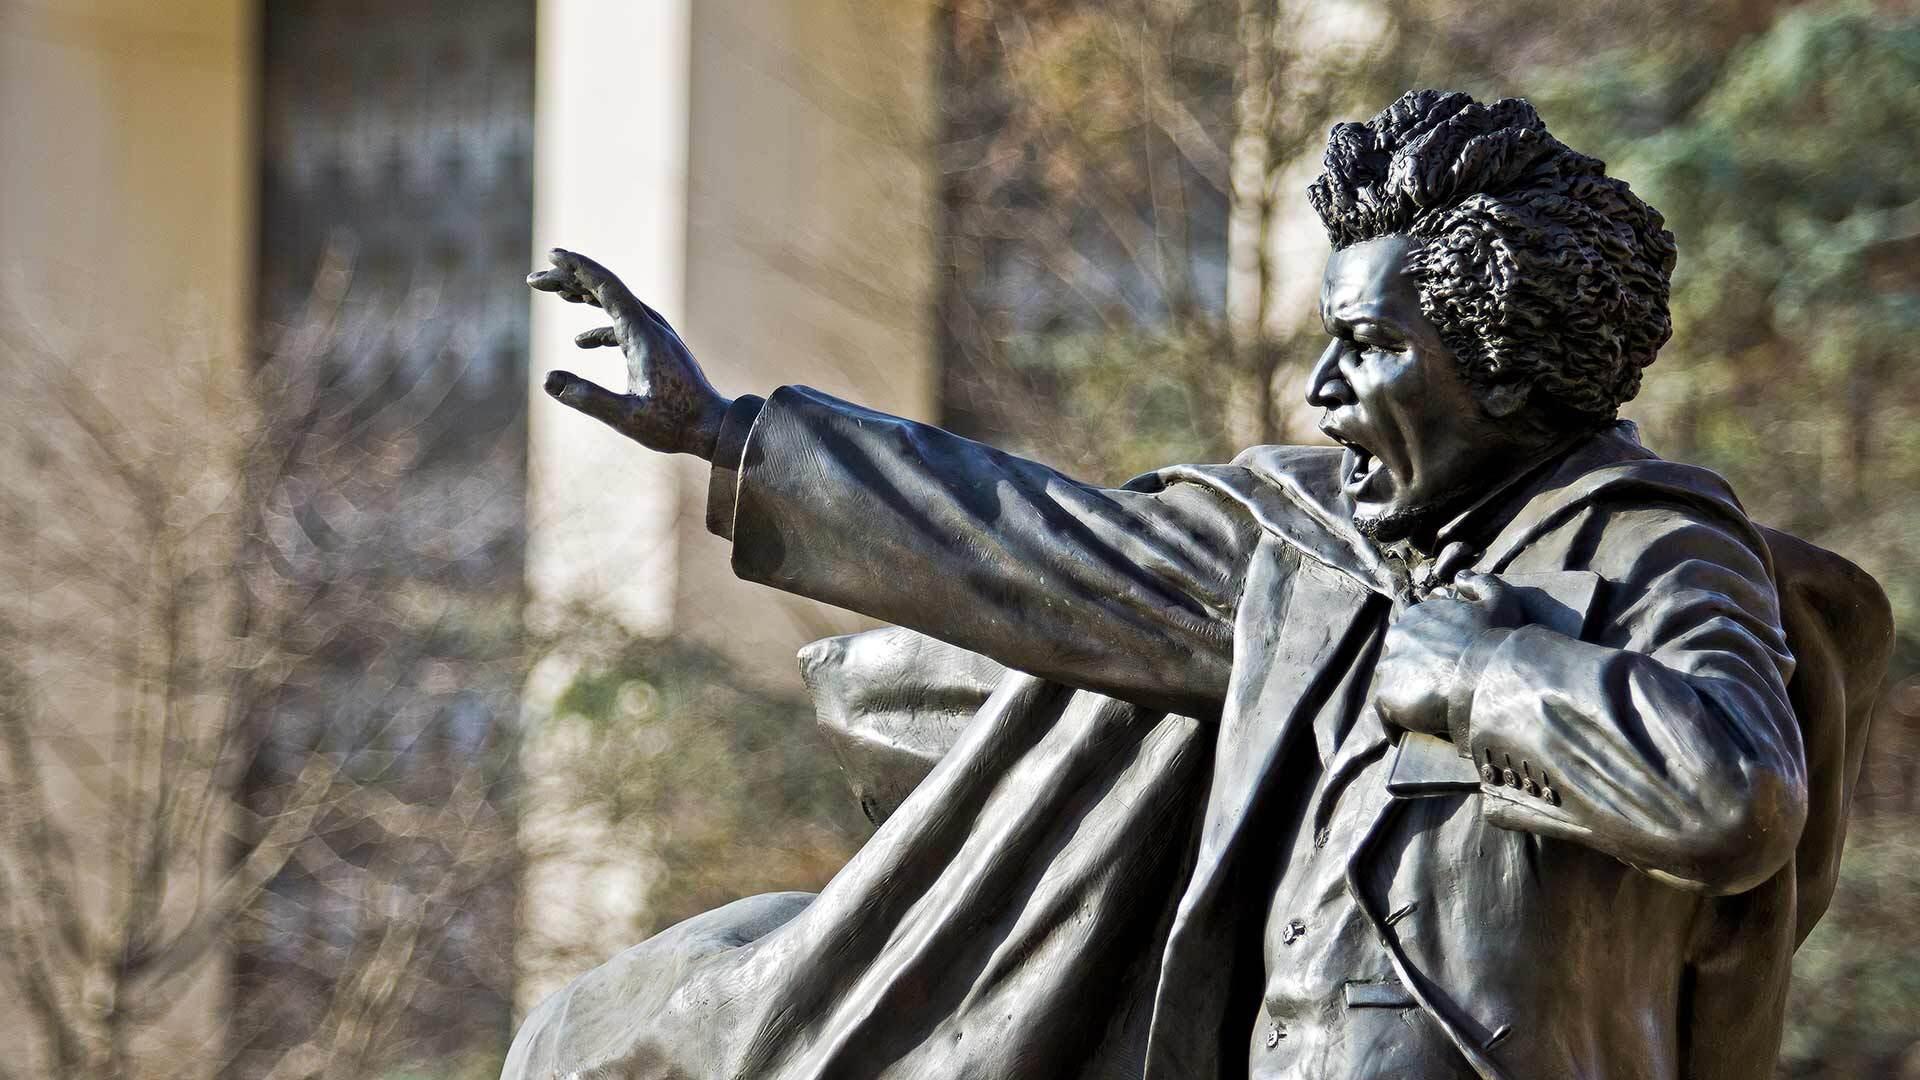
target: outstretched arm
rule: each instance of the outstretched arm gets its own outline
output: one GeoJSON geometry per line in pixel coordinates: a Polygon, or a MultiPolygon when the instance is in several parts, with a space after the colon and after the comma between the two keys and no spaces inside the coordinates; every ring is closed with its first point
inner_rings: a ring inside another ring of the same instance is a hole
{"type": "Polygon", "coordinates": [[[1243,569],[1257,530],[1245,516],[1205,489],[1181,484],[1156,494],[1085,486],[1043,466],[931,427],[859,408],[805,387],[783,387],[770,396],[746,441],[731,522],[734,567],[739,576],[904,625],[993,658],[1010,667],[1151,706],[1194,714],[1218,709],[1231,665],[1232,629],[1243,569]]]}
{"type": "Polygon", "coordinates": [[[1259,530],[1244,514],[1199,487],[1180,485],[1153,494],[1083,485],[1047,468],[925,425],[863,409],[805,388],[781,387],[763,404],[752,397],[733,402],[711,387],[677,334],[603,268],[578,255],[556,250],[553,269],[530,277],[533,287],[609,310],[614,324],[579,336],[581,347],[620,345],[628,359],[630,388],[623,396],[561,371],[548,376],[548,393],[656,450],[691,453],[716,464],[709,525],[734,541],[734,567],[739,576],[925,632],[1021,670],[1153,707],[1194,714],[1215,712],[1225,695],[1241,576],[1259,530]]]}

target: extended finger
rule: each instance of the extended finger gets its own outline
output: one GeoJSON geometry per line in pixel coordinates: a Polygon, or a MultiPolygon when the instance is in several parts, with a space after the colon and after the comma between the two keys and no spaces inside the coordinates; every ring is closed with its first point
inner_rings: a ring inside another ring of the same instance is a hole
{"type": "Polygon", "coordinates": [[[580,333],[574,339],[575,344],[582,349],[589,349],[603,347],[618,347],[622,344],[615,326],[604,326],[580,333]]]}
{"type": "Polygon", "coordinates": [[[555,249],[551,255],[557,267],[563,264],[571,270],[576,280],[589,291],[598,305],[616,314],[626,313],[630,315],[645,309],[616,275],[593,259],[564,249],[555,249]]]}
{"type": "Polygon", "coordinates": [[[533,289],[555,293],[569,302],[593,304],[598,307],[598,302],[591,293],[584,288],[569,270],[555,269],[528,274],[527,283],[533,289]]]}
{"type": "Polygon", "coordinates": [[[561,403],[595,418],[626,434],[634,403],[625,395],[618,394],[567,371],[555,370],[548,373],[544,385],[545,391],[561,403]]]}
{"type": "Polygon", "coordinates": [[[574,288],[570,271],[549,269],[532,272],[527,275],[526,282],[530,287],[541,291],[558,292],[574,288]]]}
{"type": "Polygon", "coordinates": [[[564,282],[564,291],[575,294],[579,297],[575,302],[583,302],[601,306],[601,302],[595,294],[595,285],[599,281],[612,278],[611,273],[595,261],[576,252],[556,247],[548,251],[548,258],[555,270],[547,271],[564,282]]]}

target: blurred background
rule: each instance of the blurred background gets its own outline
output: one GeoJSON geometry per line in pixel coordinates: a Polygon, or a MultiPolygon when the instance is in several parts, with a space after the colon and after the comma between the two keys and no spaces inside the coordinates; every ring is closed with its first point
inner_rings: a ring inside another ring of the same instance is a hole
{"type": "Polygon", "coordinates": [[[1168,462],[1223,460],[1250,443],[1314,439],[1302,379],[1319,350],[1315,298],[1326,242],[1302,195],[1331,122],[1369,116],[1411,86],[1530,96],[1559,136],[1606,161],[1666,214],[1679,242],[1674,336],[1629,412],[1659,452],[1722,470],[1755,516],[1852,557],[1888,587],[1902,633],[1859,784],[1840,894],[1799,956],[1780,1077],[1920,1077],[1920,352],[1920,13],[1911,3],[1745,0],[464,0],[0,0],[0,919],[0,1077],[459,1078],[495,1076],[515,1019],[563,981],[667,924],[745,893],[819,886],[868,834],[800,691],[793,650],[859,620],[734,581],[701,519],[706,477],[693,463],[657,458],[542,398],[537,376],[555,365],[617,383],[619,359],[568,344],[591,314],[529,297],[520,280],[547,246],[565,245],[603,260],[677,324],[725,391],[799,382],[971,434],[1104,483],[1168,462]]]}

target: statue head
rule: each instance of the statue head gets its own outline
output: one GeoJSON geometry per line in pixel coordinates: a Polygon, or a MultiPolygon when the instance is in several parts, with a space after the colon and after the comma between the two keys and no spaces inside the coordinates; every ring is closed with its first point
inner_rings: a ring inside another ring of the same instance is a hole
{"type": "Polygon", "coordinates": [[[1351,450],[1347,479],[1361,528],[1385,538],[1404,536],[1496,479],[1517,454],[1597,429],[1637,393],[1642,373],[1672,332],[1667,301],[1676,248],[1661,216],[1594,160],[1551,137],[1532,106],[1519,98],[1484,105],[1463,94],[1415,90],[1369,121],[1336,125],[1330,134],[1324,170],[1307,192],[1334,245],[1322,291],[1322,316],[1334,340],[1310,379],[1308,401],[1329,410],[1322,428],[1351,450]]]}

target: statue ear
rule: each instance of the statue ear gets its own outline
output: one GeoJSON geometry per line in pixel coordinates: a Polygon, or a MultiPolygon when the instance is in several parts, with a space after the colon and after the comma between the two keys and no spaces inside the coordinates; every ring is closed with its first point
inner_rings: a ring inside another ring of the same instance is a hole
{"type": "Polygon", "coordinates": [[[1529,401],[1531,386],[1523,382],[1511,381],[1495,383],[1483,389],[1479,396],[1482,406],[1490,416],[1496,419],[1504,419],[1518,412],[1529,401]]]}

